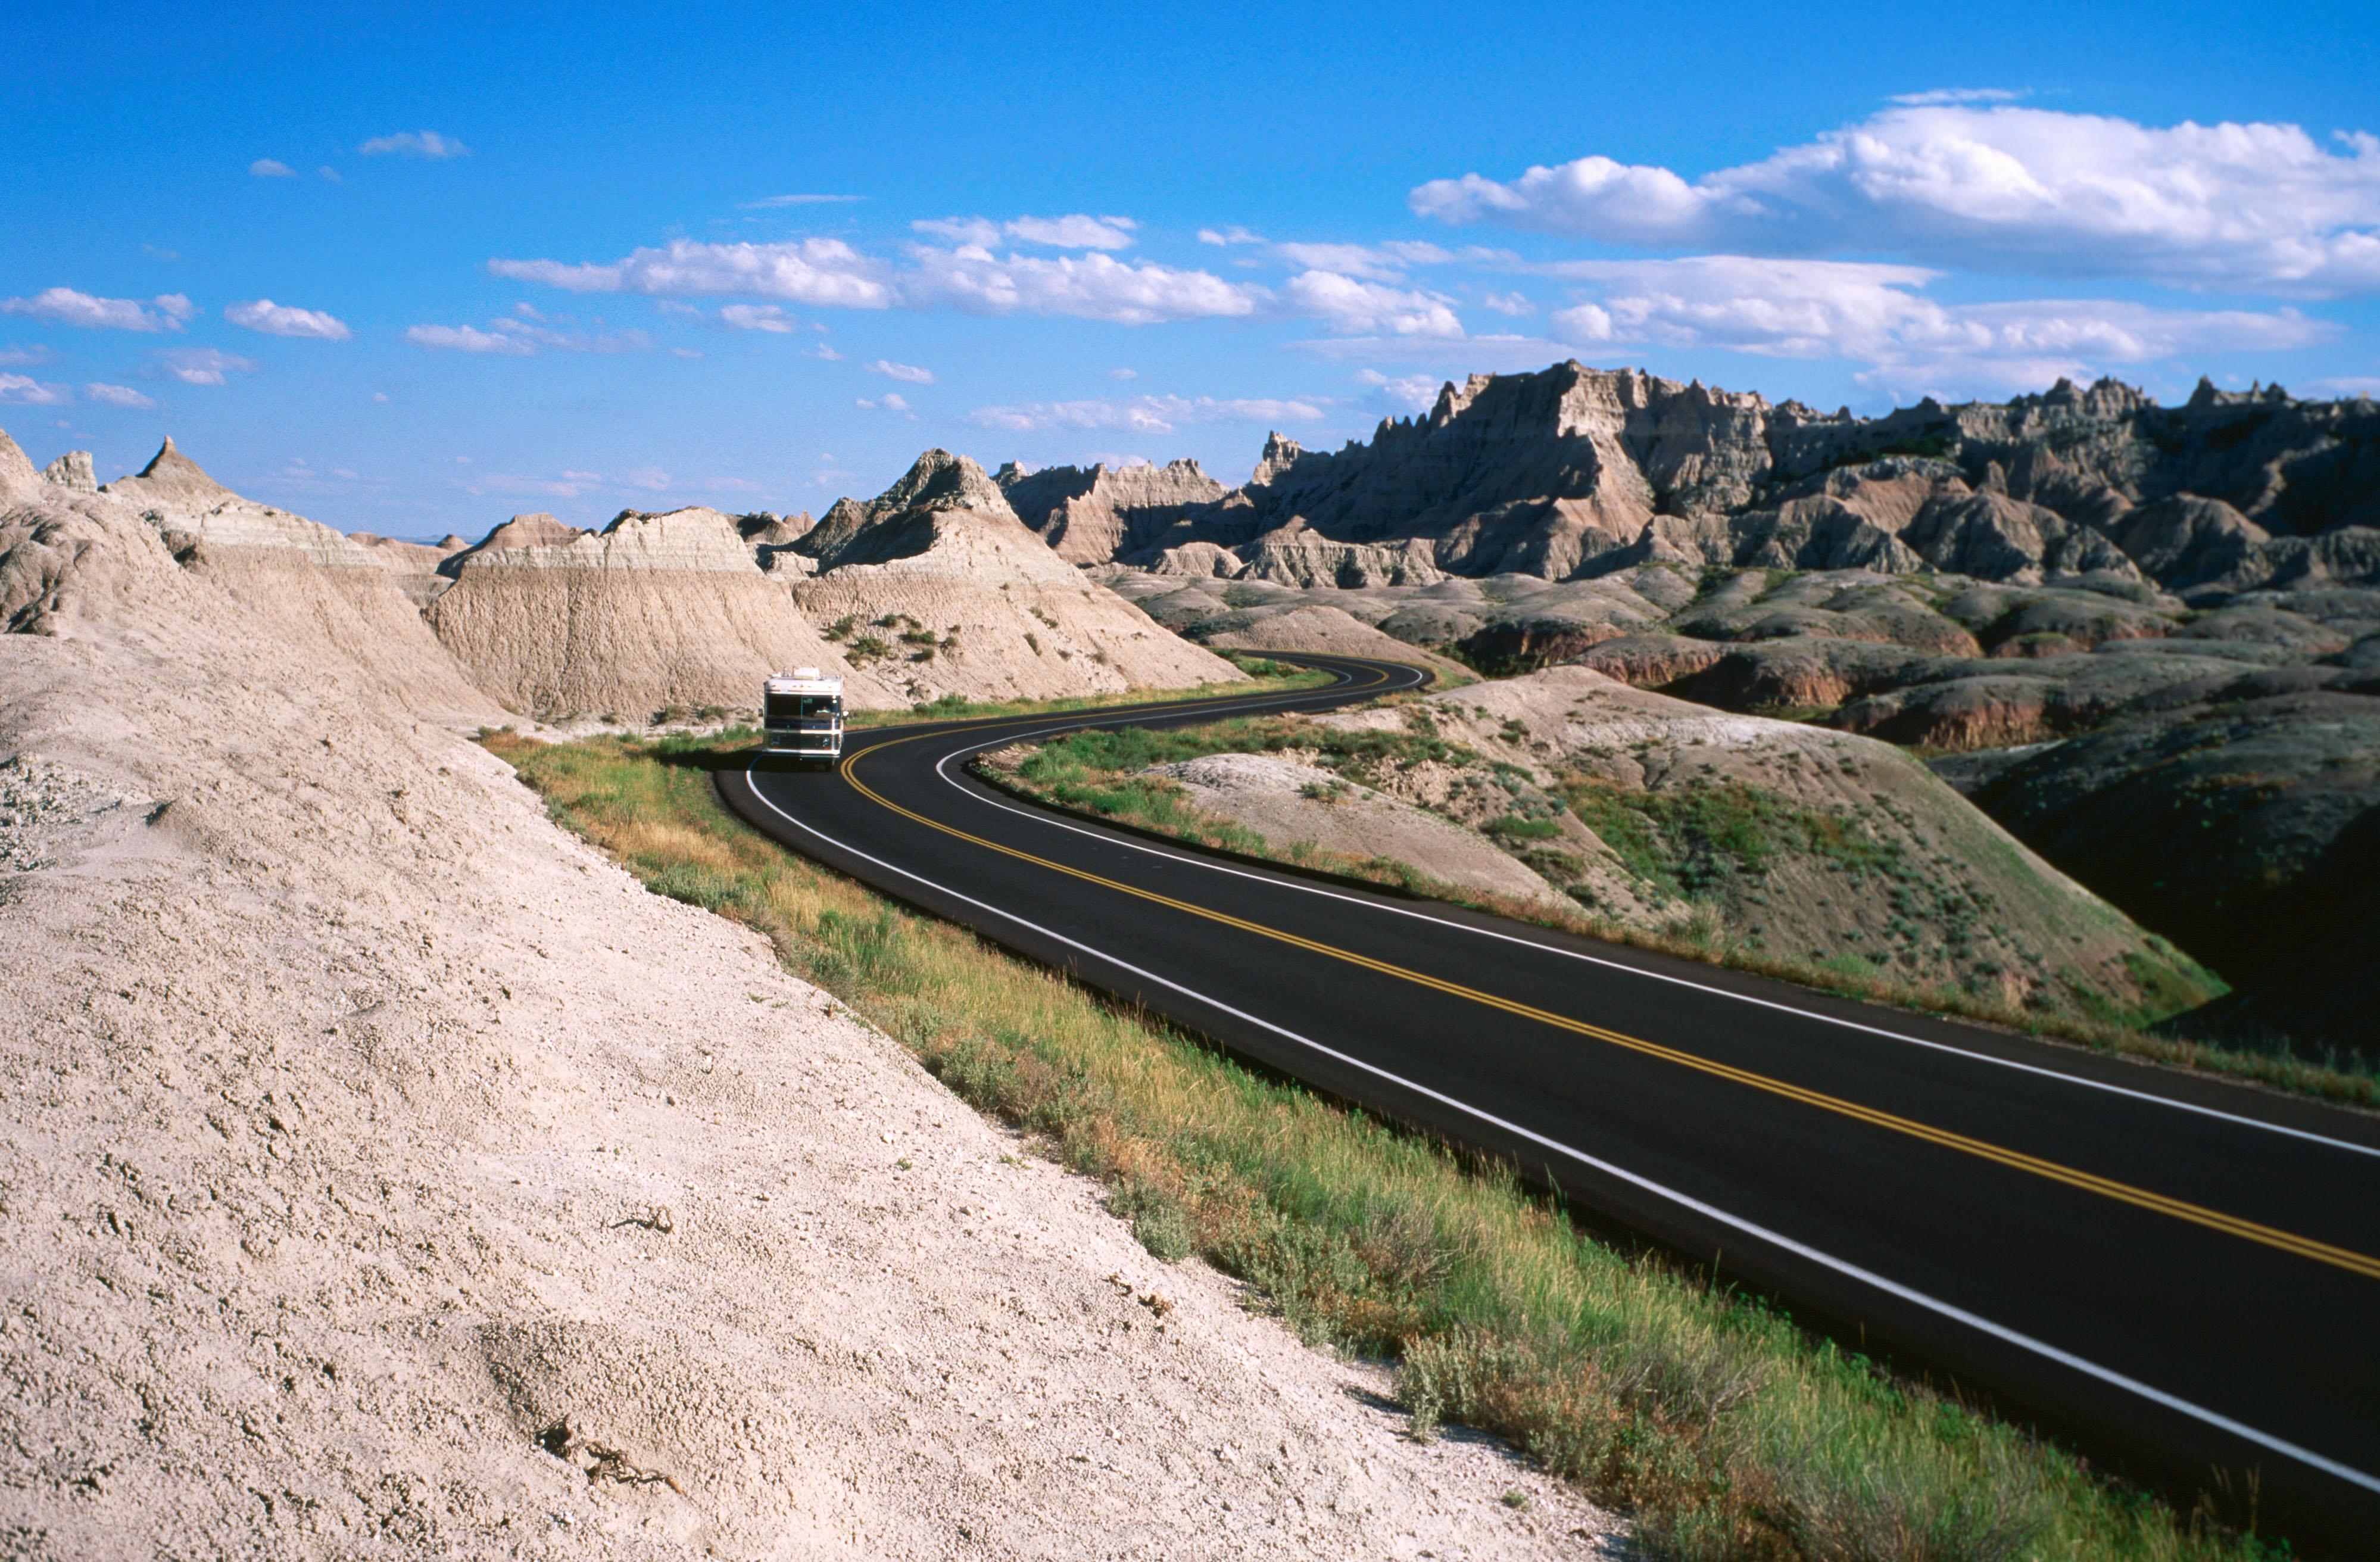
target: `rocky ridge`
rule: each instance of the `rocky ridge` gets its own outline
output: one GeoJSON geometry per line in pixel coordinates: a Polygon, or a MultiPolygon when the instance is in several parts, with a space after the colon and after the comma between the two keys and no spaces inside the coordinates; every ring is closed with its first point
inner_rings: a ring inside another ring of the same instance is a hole
{"type": "Polygon", "coordinates": [[[933,449],[874,502],[842,499],[789,547],[817,568],[792,585],[792,601],[840,647],[844,660],[914,702],[952,694],[977,700],[1034,699],[1135,687],[1181,688],[1245,678],[1232,664],[1171,634],[1109,589],[1065,563],[1019,520],[1000,487],[971,460],[933,449]]]}
{"type": "Polygon", "coordinates": [[[1368,442],[1316,453],[1272,434],[1249,482],[1200,505],[1172,494],[1140,509],[1121,491],[1106,502],[1111,518],[1075,535],[1065,556],[1161,570],[1307,585],[1428,584],[1427,571],[1475,578],[1518,573],[1560,582],[1664,561],[1697,567],[1944,571],[2012,584],[2060,583],[2103,576],[2185,591],[2380,582],[2380,413],[2371,399],[2301,402],[2275,389],[2223,394],[2204,382],[2185,407],[2167,409],[2113,380],[1995,403],[1921,404],[1870,419],[1572,361],[1529,374],[1475,375],[1445,385],[1428,413],[1383,421],[1368,442]]]}

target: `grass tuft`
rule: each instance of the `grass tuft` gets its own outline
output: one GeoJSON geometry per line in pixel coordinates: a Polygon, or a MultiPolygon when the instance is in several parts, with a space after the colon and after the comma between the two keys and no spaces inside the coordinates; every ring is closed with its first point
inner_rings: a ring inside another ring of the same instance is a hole
{"type": "Polygon", "coordinates": [[[1160,1260],[1199,1256],[1242,1276],[1304,1339],[1399,1360],[1398,1391],[1418,1436],[1456,1422],[1507,1436],[1552,1471],[1631,1511],[1651,1555],[1718,1562],[2107,1557],[2191,1562],[2269,1556],[2258,1543],[2107,1482],[2055,1447],[1801,1332],[1769,1309],[1654,1260],[1632,1259],[1591,1239],[1510,1173],[1235,1064],[1205,1043],[1105,1002],[954,927],[913,915],[861,886],[789,855],[720,806],[703,763],[727,762],[725,744],[611,736],[551,747],[499,731],[482,738],[543,796],[552,816],[612,853],[656,890],[733,917],[771,935],[786,964],[887,1031],[965,1101],[1032,1134],[1050,1155],[1107,1184],[1111,1207],[1160,1260]]]}

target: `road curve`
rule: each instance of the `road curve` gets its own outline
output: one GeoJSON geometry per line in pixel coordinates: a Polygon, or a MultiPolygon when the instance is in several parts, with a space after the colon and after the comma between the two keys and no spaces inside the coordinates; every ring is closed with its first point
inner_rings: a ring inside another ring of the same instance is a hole
{"type": "Polygon", "coordinates": [[[2313,1103],[1856,1003],[1786,984],[1135,837],[1015,801],[965,774],[969,755],[1028,737],[1087,726],[1161,726],[1353,702],[1426,682],[1416,668],[1346,658],[1296,657],[1342,679],[1314,691],[856,732],[836,772],[778,770],[749,755],[716,775],[729,806],[784,845],[1334,1094],[1511,1159],[1580,1208],[1779,1296],[1805,1318],[1955,1376],[2188,1503],[2202,1491],[2258,1489],[2262,1517],[2307,1549],[2359,1554],[2380,1522],[2380,1122],[2313,1103]]]}

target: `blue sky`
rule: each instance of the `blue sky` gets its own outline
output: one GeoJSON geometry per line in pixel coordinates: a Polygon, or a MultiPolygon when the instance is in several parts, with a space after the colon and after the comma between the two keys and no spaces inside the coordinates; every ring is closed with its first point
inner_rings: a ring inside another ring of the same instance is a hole
{"type": "Polygon", "coordinates": [[[2104,372],[2179,399],[2200,375],[2323,395],[2380,389],[2380,15],[2367,6],[2084,6],[2069,3],[1942,13],[1906,6],[938,6],[532,9],[15,6],[0,140],[11,221],[0,259],[0,421],[37,459],[90,447],[104,480],[140,466],[166,432],[233,487],[350,531],[477,536],[517,510],[597,523],[624,506],[803,509],[880,491],[928,445],[1031,464],[1194,455],[1228,482],[1245,476],[1269,429],[1333,447],[1470,371],[1529,369],[1566,357],[1873,412],[1927,395],[1995,397],[2104,372]]]}

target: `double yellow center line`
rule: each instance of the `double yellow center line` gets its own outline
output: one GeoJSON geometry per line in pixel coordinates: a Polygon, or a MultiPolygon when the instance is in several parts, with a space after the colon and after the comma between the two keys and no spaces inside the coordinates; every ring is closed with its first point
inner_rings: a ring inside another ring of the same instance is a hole
{"type": "Polygon", "coordinates": [[[1742,1068],[1635,1037],[1088,872],[970,834],[892,802],[858,778],[855,766],[864,755],[927,736],[920,734],[871,746],[843,760],[840,772],[850,785],[878,805],[953,838],[1077,880],[1538,1023],[1620,1047],[2005,1166],[2374,1279],[2380,1279],[2380,1258],[2276,1228],[1742,1068]]]}

